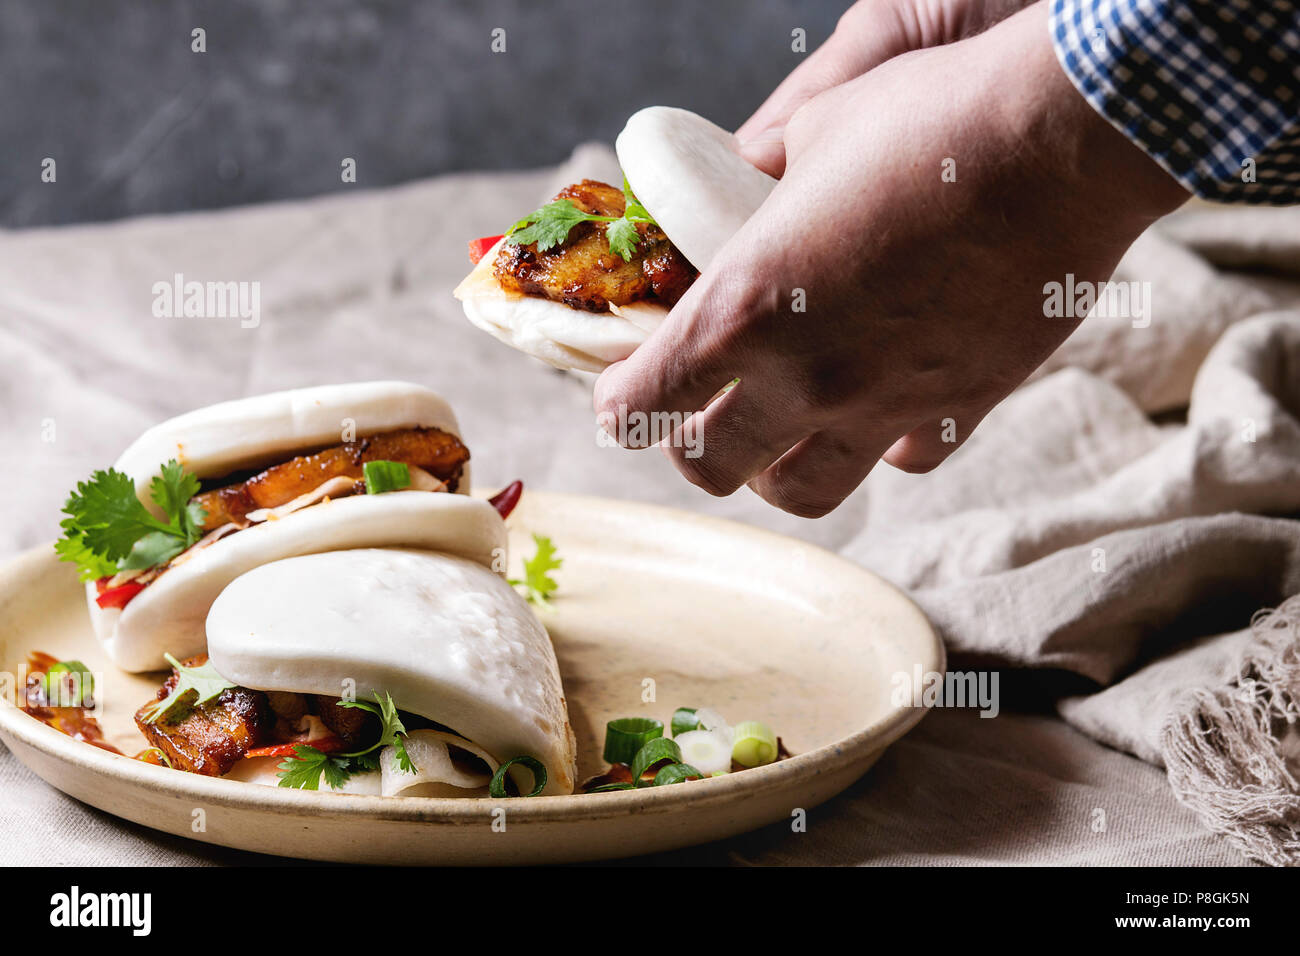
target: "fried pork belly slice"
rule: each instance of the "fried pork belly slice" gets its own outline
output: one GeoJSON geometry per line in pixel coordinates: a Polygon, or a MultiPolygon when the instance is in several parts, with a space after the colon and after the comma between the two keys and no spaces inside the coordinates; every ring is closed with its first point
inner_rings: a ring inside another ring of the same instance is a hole
{"type": "MultiPolygon", "coordinates": [[[[187,708],[178,705],[172,713],[152,724],[144,718],[154,702],[145,705],[134,715],[137,726],[152,746],[163,752],[173,768],[210,776],[221,776],[228,772],[249,750],[266,744],[276,720],[265,693],[241,688],[224,690],[217,698],[200,706],[187,708]]],[[[154,698],[161,701],[174,687],[178,678],[174,671],[154,698]]],[[[207,660],[204,654],[182,662],[187,666],[200,666],[207,660]]]]}
{"type": "Polygon", "coordinates": [[[455,491],[470,453],[457,436],[433,428],[411,428],[375,435],[295,458],[267,469],[249,479],[196,495],[191,501],[206,509],[203,531],[210,531],[229,523],[245,524],[249,513],[264,508],[278,507],[314,490],[330,479],[338,477],[362,479],[364,462],[375,460],[393,460],[420,467],[445,483],[447,491],[455,491]]]}
{"type": "Polygon", "coordinates": [[[299,733],[304,718],[310,711],[306,695],[291,692],[267,691],[266,695],[273,720],[272,736],[277,740],[288,740],[299,733]]]}
{"type": "Polygon", "coordinates": [[[312,695],[317,715],[330,731],[351,745],[360,747],[378,740],[380,727],[378,717],[362,708],[338,706],[340,698],[323,695],[312,695]]]}
{"type": "MultiPolygon", "coordinates": [[[[656,225],[637,224],[641,240],[629,262],[609,250],[605,223],[585,222],[575,225],[563,244],[540,253],[535,244],[526,246],[503,243],[494,264],[494,276],[505,290],[545,298],[585,311],[608,312],[610,304],[620,305],[655,297],[671,308],[698,274],[656,225]]],[[[582,211],[595,215],[621,217],[626,207],[622,190],[597,181],[585,180],[562,190],[554,199],[569,199],[582,211]]]]}

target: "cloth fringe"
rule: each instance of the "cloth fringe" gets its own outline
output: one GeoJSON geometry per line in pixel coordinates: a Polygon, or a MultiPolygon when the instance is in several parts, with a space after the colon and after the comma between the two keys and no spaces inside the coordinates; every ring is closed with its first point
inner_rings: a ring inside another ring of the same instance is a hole
{"type": "Polygon", "coordinates": [[[1250,623],[1254,636],[1245,649],[1236,678],[1218,690],[1198,689],[1188,694],[1161,730],[1161,747],[1170,783],[1179,802],[1193,810],[1212,831],[1224,836],[1248,858],[1275,866],[1300,866],[1300,784],[1289,764],[1282,737],[1300,723],[1300,595],[1294,595],[1277,608],[1258,611],[1250,623]]]}

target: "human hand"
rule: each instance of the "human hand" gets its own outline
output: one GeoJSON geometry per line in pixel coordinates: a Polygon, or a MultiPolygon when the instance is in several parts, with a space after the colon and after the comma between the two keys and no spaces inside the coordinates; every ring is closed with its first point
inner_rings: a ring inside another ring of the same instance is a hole
{"type": "Polygon", "coordinates": [[[782,176],[786,163],[784,129],[794,112],[820,93],[858,77],[892,57],[908,52],[949,43],[977,34],[1028,5],[1031,0],[859,0],[844,13],[831,36],[796,68],[736,132],[741,155],[774,177],[782,176]]]}
{"type": "Polygon", "coordinates": [[[1100,281],[1109,276],[1123,251],[1149,223],[1187,198],[1180,186],[1088,106],[1057,65],[1048,35],[1045,4],[1040,3],[970,40],[900,56],[819,96],[795,112],[784,129],[789,169],[766,203],[724,247],[661,326],[630,358],[608,368],[597,382],[594,404],[605,422],[627,412],[699,412],[691,442],[674,436],[663,448],[688,480],[719,496],[747,483],[770,503],[797,515],[816,518],[835,508],[882,458],[905,471],[929,471],[960,445],[987,413],[1051,353],[1079,321],[1044,316],[1044,285],[1072,274],[1100,281]],[[955,161],[956,182],[942,181],[945,160],[955,161]],[[737,376],[740,383],[710,403],[719,390],[737,376]]]}

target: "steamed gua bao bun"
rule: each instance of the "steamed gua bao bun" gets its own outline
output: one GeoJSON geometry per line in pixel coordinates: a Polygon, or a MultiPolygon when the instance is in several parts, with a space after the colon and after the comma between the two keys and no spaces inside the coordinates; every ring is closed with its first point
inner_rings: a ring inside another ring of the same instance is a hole
{"type": "Polygon", "coordinates": [[[221,403],[182,415],[149,429],[121,455],[114,467],[134,481],[140,501],[158,516],[162,513],[150,499],[150,482],[172,458],[204,482],[201,492],[190,501],[202,504],[207,512],[203,538],[164,565],[141,573],[123,571],[107,582],[87,582],[87,601],[95,633],[114,663],[129,672],[165,669],[164,652],[182,659],[205,652],[204,621],[215,598],[238,576],[269,562],[295,556],[353,548],[408,547],[452,554],[486,566],[500,565],[507,544],[504,522],[489,502],[469,497],[469,450],[461,443],[456,417],[448,404],[429,388],[405,382],[366,382],[292,390],[221,403]],[[366,455],[410,464],[411,485],[404,490],[370,495],[356,476],[366,455]],[[122,586],[144,584],[122,607],[102,607],[103,589],[122,586]]]}
{"type": "MultiPolygon", "coordinates": [[[[479,562],[430,551],[386,548],[337,551],[296,557],[266,564],[234,580],[214,602],[206,622],[210,663],[224,679],[258,691],[338,697],[349,686],[358,701],[389,693],[399,711],[434,721],[451,733],[416,729],[406,741],[416,771],[401,774],[385,760],[381,771],[349,780],[349,791],[418,796],[486,795],[487,776],[476,778],[447,764],[444,744],[451,743],[482,757],[490,772],[521,754],[539,759],[548,772],[544,795],[572,793],[576,778],[575,742],[555,654],[547,633],[527,604],[501,576],[479,562]]],[[[277,758],[240,761],[238,778],[275,785],[277,758]]],[[[531,788],[531,773],[523,770],[516,780],[524,794],[531,788]]]]}
{"type": "MultiPolygon", "coordinates": [[[[629,356],[661,322],[681,293],[764,201],[777,182],[740,157],[731,134],[691,111],[659,106],[634,113],[616,140],[616,152],[632,194],[654,222],[637,221],[638,242],[629,259],[609,249],[606,222],[580,222],[562,243],[543,250],[540,243],[514,244],[509,233],[489,248],[454,292],[471,322],[507,344],[556,366],[595,372],[629,356]]],[[[624,215],[626,193],[606,184],[584,181],[561,192],[556,200],[570,202],[583,212],[614,218],[624,215]]]]}

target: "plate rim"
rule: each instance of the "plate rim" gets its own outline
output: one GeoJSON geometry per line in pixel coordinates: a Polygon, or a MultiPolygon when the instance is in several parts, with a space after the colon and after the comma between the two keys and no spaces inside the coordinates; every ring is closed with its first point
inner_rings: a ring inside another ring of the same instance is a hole
{"type": "MultiPolygon", "coordinates": [[[[257,812],[296,812],[321,819],[385,822],[436,823],[449,826],[478,824],[503,802],[495,798],[401,797],[292,790],[248,782],[184,773],[112,753],[74,739],[25,714],[16,704],[0,696],[0,738],[8,745],[9,735],[47,756],[89,772],[105,775],[175,797],[193,796],[215,806],[257,812]]],[[[593,821],[644,813],[668,813],[689,804],[722,803],[753,789],[775,789],[832,760],[853,761],[885,749],[919,723],[930,707],[894,707],[877,721],[841,739],[765,766],[694,782],[688,787],[641,788],[595,795],[578,793],[505,800],[513,823],[557,823],[593,821]]],[[[595,506],[689,521],[735,537],[792,544],[878,582],[915,614],[926,630],[924,670],[942,673],[946,668],[946,650],[932,622],[906,592],[861,565],[811,542],[736,521],[657,504],[579,494],[530,490],[531,499],[549,499],[568,506],[595,506]]],[[[0,568],[0,577],[59,561],[50,542],[12,555],[0,568]]],[[[475,497],[492,493],[476,491],[475,497]]]]}

